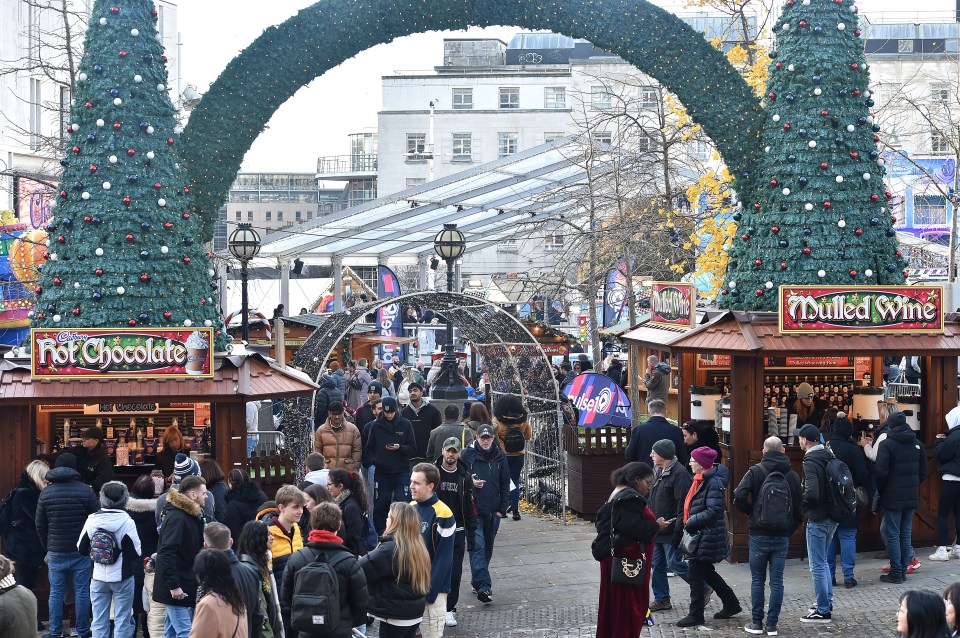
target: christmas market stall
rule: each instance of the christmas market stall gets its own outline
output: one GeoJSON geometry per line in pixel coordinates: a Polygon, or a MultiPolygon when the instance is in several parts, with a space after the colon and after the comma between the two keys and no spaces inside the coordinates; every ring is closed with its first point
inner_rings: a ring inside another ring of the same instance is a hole
{"type": "MultiPolygon", "coordinates": [[[[960,315],[943,315],[941,287],[903,286],[781,286],[779,313],[731,311],[707,315],[700,324],[684,334],[635,331],[624,338],[634,348],[665,352],[680,362],[678,395],[682,420],[693,419],[698,426],[717,429],[724,464],[730,469],[732,487],[762,455],[763,440],[777,435],[785,442],[795,470],[801,472],[802,452],[797,444],[797,392],[801,382],[812,386],[818,413],[808,417],[828,433],[837,410],[848,413],[858,437],[879,427],[885,406],[896,402],[931,457],[936,435],[946,430],[944,415],[958,404],[957,358],[960,353],[960,315]],[[918,393],[892,394],[883,385],[883,357],[917,356],[922,372],[918,393]]],[[[913,531],[916,546],[934,543],[940,482],[934,470],[922,486],[913,531]]],[[[748,551],[747,517],[730,507],[731,561],[746,561],[748,551]]],[[[857,548],[880,547],[879,517],[861,507],[857,548]]],[[[790,555],[800,555],[805,543],[800,529],[791,539],[790,555]]]]}

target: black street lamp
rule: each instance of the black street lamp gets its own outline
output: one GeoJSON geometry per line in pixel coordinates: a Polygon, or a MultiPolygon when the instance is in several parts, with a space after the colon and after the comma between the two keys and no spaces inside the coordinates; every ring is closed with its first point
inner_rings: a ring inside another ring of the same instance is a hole
{"type": "MultiPolygon", "coordinates": [[[[467,392],[458,372],[458,366],[454,348],[453,327],[448,314],[445,318],[446,339],[440,372],[434,381],[431,391],[431,396],[436,399],[461,400],[467,398],[467,392]]],[[[447,293],[454,293],[454,264],[465,252],[466,245],[464,236],[457,228],[456,224],[444,224],[443,229],[435,236],[434,245],[436,254],[447,263],[447,293]]]]}
{"type": "Polygon", "coordinates": [[[231,254],[241,262],[241,286],[242,298],[241,302],[242,324],[241,339],[249,343],[249,327],[248,280],[247,264],[258,254],[261,248],[261,239],[250,223],[239,223],[228,239],[228,247],[231,254]]]}

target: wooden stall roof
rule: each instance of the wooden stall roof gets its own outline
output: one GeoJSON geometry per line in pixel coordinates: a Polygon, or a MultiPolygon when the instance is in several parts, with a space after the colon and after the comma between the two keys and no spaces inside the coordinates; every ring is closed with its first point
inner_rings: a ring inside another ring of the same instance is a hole
{"type": "Polygon", "coordinates": [[[960,315],[947,314],[944,334],[907,334],[903,333],[875,334],[844,333],[832,334],[781,334],[776,313],[753,313],[728,311],[714,316],[700,326],[680,334],[661,328],[654,331],[650,328],[643,328],[624,335],[623,340],[637,342],[648,347],[658,347],[677,352],[709,352],[764,356],[775,355],[793,355],[810,352],[866,355],[893,354],[907,350],[917,354],[935,353],[941,356],[960,356],[960,315]]]}
{"type": "Polygon", "coordinates": [[[29,359],[5,359],[0,362],[0,406],[92,402],[117,402],[148,399],[160,402],[196,402],[229,403],[295,396],[314,392],[318,387],[299,371],[281,368],[272,360],[255,353],[240,355],[218,355],[214,360],[214,378],[192,379],[188,378],[166,379],[161,378],[125,379],[87,379],[80,377],[68,379],[31,379],[29,359]]]}
{"type": "MultiPolygon", "coordinates": [[[[673,327],[651,324],[648,319],[637,324],[634,328],[624,331],[618,335],[620,340],[628,343],[632,342],[646,346],[652,346],[662,350],[682,337],[690,333],[690,328],[673,327]]],[[[696,325],[710,318],[709,314],[698,311],[694,321],[696,325]]]]}

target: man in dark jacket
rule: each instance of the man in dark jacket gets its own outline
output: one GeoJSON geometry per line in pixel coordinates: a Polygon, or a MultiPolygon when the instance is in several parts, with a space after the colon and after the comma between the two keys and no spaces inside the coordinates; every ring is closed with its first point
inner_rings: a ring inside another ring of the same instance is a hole
{"type": "Polygon", "coordinates": [[[505,518],[509,500],[510,484],[509,470],[506,457],[494,440],[494,431],[490,425],[484,424],[477,428],[477,440],[463,451],[460,459],[468,466],[475,490],[478,522],[475,538],[474,550],[469,553],[472,575],[472,584],[477,593],[478,599],[485,603],[492,603],[492,581],[489,571],[489,563],[492,557],[494,543],[501,519],[505,518]]]}
{"type": "Polygon", "coordinates": [[[195,606],[198,583],[193,571],[194,560],[203,547],[203,530],[205,523],[202,510],[207,494],[205,480],[198,476],[188,476],[181,481],[177,489],[170,488],[161,518],[159,542],[155,564],[155,579],[153,591],[153,601],[165,604],[165,634],[179,638],[188,638],[195,606]]]}
{"type": "Polygon", "coordinates": [[[809,423],[801,427],[798,434],[798,442],[805,454],[802,462],[803,476],[803,508],[807,515],[806,536],[810,567],[816,599],[816,609],[801,618],[801,622],[816,623],[832,623],[833,586],[828,569],[827,555],[832,545],[832,540],[838,524],[829,517],[827,507],[829,486],[826,474],[826,465],[834,456],[820,442],[821,434],[819,428],[809,423]]]}
{"type": "Polygon", "coordinates": [[[233,543],[229,528],[221,523],[215,522],[207,525],[203,531],[203,547],[223,551],[227,556],[230,563],[231,572],[240,590],[245,605],[249,638],[260,636],[264,618],[262,611],[259,604],[262,576],[259,572],[248,565],[241,563],[232,548],[233,543]]]}
{"type": "MultiPolygon", "coordinates": [[[[864,453],[853,437],[854,431],[853,424],[841,411],[833,425],[833,431],[827,443],[835,457],[845,463],[851,471],[855,487],[866,489],[869,485],[869,474],[864,453]]],[[[855,576],[857,518],[849,522],[838,524],[833,543],[828,554],[829,572],[833,582],[835,578],[837,553],[840,553],[844,584],[845,588],[852,588],[858,585],[855,576]]]]}
{"type": "Polygon", "coordinates": [[[912,554],[912,521],[914,513],[919,505],[919,485],[926,477],[928,472],[926,455],[923,447],[907,424],[903,413],[895,413],[888,418],[887,423],[890,427],[888,437],[879,447],[876,465],[876,476],[884,522],[884,532],[890,559],[890,572],[879,577],[883,582],[902,583],[912,554]]]}
{"type": "Polygon", "coordinates": [[[692,482],[691,475],[680,462],[676,455],[676,445],[671,439],[661,439],[653,444],[651,455],[654,465],[655,479],[648,496],[648,504],[655,515],[671,522],[670,526],[658,532],[656,536],[652,561],[651,583],[654,599],[650,607],[650,611],[664,611],[672,608],[667,571],[673,572],[687,583],[687,564],[677,548],[683,527],[675,522],[682,519],[684,502],[692,482]]]}
{"type": "Polygon", "coordinates": [[[382,413],[372,424],[367,438],[365,455],[376,469],[374,478],[376,485],[374,509],[374,524],[378,533],[382,533],[385,528],[386,518],[390,504],[395,501],[409,501],[410,460],[416,455],[416,440],[412,424],[405,418],[399,414],[396,399],[387,396],[381,402],[382,413]]]}
{"type": "Polygon", "coordinates": [[[337,387],[335,378],[328,373],[324,373],[321,377],[320,384],[320,390],[316,393],[314,405],[314,431],[327,421],[329,406],[333,403],[343,403],[343,396],[337,387]]]}
{"type": "Polygon", "coordinates": [[[366,579],[355,557],[344,545],[337,533],[342,521],[340,509],[334,502],[318,503],[311,513],[311,524],[313,528],[307,538],[306,546],[291,555],[280,582],[280,605],[286,637],[308,636],[293,630],[292,623],[293,600],[297,573],[316,559],[328,563],[336,573],[339,585],[340,622],[336,628],[331,628],[330,635],[351,636],[353,628],[366,624],[366,609],[368,598],[366,579]]]}
{"type": "Polygon", "coordinates": [[[474,550],[477,519],[473,496],[473,486],[468,467],[460,461],[461,441],[460,437],[449,437],[442,444],[442,453],[435,463],[439,471],[440,482],[436,492],[439,499],[448,506],[453,513],[456,521],[456,532],[454,537],[453,564],[451,576],[451,589],[447,596],[445,626],[457,626],[456,613],[465,550],[474,550]]]}
{"type": "Polygon", "coordinates": [[[423,387],[418,383],[412,382],[408,386],[410,400],[408,405],[402,409],[401,415],[412,424],[417,445],[414,461],[434,460],[427,458],[427,449],[431,432],[442,424],[443,417],[438,408],[425,401],[423,397],[423,387]]]}
{"type": "MultiPolygon", "coordinates": [[[[955,545],[955,537],[949,536],[949,519],[955,508],[955,504],[960,503],[960,426],[960,405],[944,415],[949,432],[937,434],[934,450],[934,455],[942,478],[940,499],[937,520],[938,548],[929,558],[933,561],[946,561],[960,556],[960,545],[955,545]]],[[[960,524],[955,519],[955,524],[960,524]]]]}
{"type": "Polygon", "coordinates": [[[664,401],[658,399],[648,402],[649,419],[633,427],[625,454],[627,462],[637,461],[651,464],[651,450],[654,443],[664,438],[674,442],[677,458],[683,468],[689,463],[689,452],[684,442],[683,434],[680,428],[669,423],[666,417],[666,406],[664,401]]]}
{"type": "Polygon", "coordinates": [[[623,369],[623,363],[618,359],[614,358],[611,362],[605,374],[609,378],[616,384],[620,386],[623,369]]]}
{"type": "Polygon", "coordinates": [[[577,374],[573,371],[571,363],[568,361],[562,361],[560,364],[560,369],[563,375],[560,385],[561,390],[574,380],[577,374]]]}
{"type": "Polygon", "coordinates": [[[802,522],[802,495],[800,479],[796,472],[792,470],[790,459],[783,453],[783,443],[779,437],[774,436],[765,440],[763,459],[748,470],[734,492],[734,505],[749,516],[749,561],[751,576],[752,621],[744,627],[747,633],[775,635],[783,600],[783,577],[790,536],[802,522]],[[774,483],[770,483],[770,489],[783,515],[789,508],[790,519],[772,523],[761,520],[761,509],[758,505],[764,483],[773,472],[780,473],[785,480],[788,493],[784,494],[779,489],[773,490],[774,483]],[[764,585],[768,568],[770,575],[770,602],[764,627],[764,585]]]}
{"type": "Polygon", "coordinates": [[[113,464],[107,455],[103,445],[104,433],[100,428],[94,426],[82,431],[82,441],[81,446],[75,446],[70,450],[76,457],[77,469],[83,482],[93,487],[95,492],[99,492],[104,483],[114,480],[113,464]]]}
{"type": "Polygon", "coordinates": [[[92,564],[88,556],[80,554],[77,549],[77,543],[89,515],[100,509],[99,501],[90,486],[82,482],[76,468],[76,457],[68,452],[58,456],[55,468],[45,474],[49,485],[43,489],[38,500],[35,521],[41,543],[46,550],[50,588],[49,600],[50,636],[57,637],[62,635],[63,606],[67,578],[74,584],[77,620],[76,630],[80,636],[89,636],[91,627],[89,582],[92,574],[92,564]]]}

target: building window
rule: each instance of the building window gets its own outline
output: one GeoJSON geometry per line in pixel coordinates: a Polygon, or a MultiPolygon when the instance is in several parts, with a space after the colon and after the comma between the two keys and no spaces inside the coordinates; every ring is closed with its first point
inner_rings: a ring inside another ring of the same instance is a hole
{"type": "Polygon", "coordinates": [[[652,153],[658,151],[658,141],[654,133],[642,129],[637,137],[637,151],[640,153],[652,153]]]}
{"type": "Polygon", "coordinates": [[[409,189],[425,183],[427,179],[423,178],[411,178],[407,177],[406,180],[406,188],[409,189]]]}
{"type": "Polygon", "coordinates": [[[39,79],[30,79],[30,93],[29,114],[30,136],[30,144],[32,150],[38,150],[40,146],[41,142],[42,105],[41,100],[41,83],[39,79]]]}
{"type": "Polygon", "coordinates": [[[426,150],[426,133],[406,133],[406,162],[422,162],[426,160],[425,154],[426,150]]]}
{"type": "Polygon", "coordinates": [[[950,152],[950,143],[948,137],[941,131],[935,130],[931,132],[931,152],[935,154],[945,154],[950,152]]]}
{"type": "Polygon", "coordinates": [[[271,222],[272,220],[272,211],[266,211],[265,214],[265,221],[267,222],[271,222]]]}
{"type": "Polygon", "coordinates": [[[564,136],[564,133],[560,132],[545,132],[544,135],[544,142],[547,143],[554,141],[564,136]]]}
{"type": "Polygon", "coordinates": [[[508,239],[500,241],[497,245],[497,252],[508,253],[514,253],[518,252],[518,243],[516,239],[508,239]]]}
{"type": "Polygon", "coordinates": [[[499,108],[504,109],[516,109],[520,108],[520,104],[519,87],[499,87],[499,108]]]}
{"type": "Polygon", "coordinates": [[[283,211],[278,211],[277,214],[277,220],[278,222],[282,222],[283,220],[283,211]]]}
{"type": "Polygon", "coordinates": [[[914,226],[918,227],[940,225],[945,225],[947,222],[947,212],[946,199],[941,196],[918,196],[914,196],[914,226]]]}
{"type": "Polygon", "coordinates": [[[706,161],[710,159],[711,153],[711,149],[709,145],[702,141],[696,140],[691,143],[690,148],[690,154],[691,158],[700,161],[706,161]]]}
{"type": "Polygon", "coordinates": [[[253,211],[248,211],[247,214],[247,220],[248,222],[252,222],[254,219],[253,211]]]}
{"type": "Polygon", "coordinates": [[[593,134],[594,143],[598,145],[608,147],[612,145],[612,132],[597,132],[593,134]]]}
{"type": "Polygon", "coordinates": [[[472,134],[468,133],[453,133],[452,138],[452,162],[472,162],[472,134]]]}
{"type": "Polygon", "coordinates": [[[549,109],[562,109],[566,108],[566,92],[565,87],[545,87],[544,108],[549,109]]]}
{"type": "Polygon", "coordinates": [[[879,88],[880,98],[880,102],[883,106],[894,107],[896,106],[896,100],[903,97],[903,84],[896,82],[886,82],[881,84],[879,88]]]}
{"type": "Polygon", "coordinates": [[[512,132],[500,132],[498,135],[498,156],[502,158],[503,157],[514,154],[518,152],[518,133],[512,132]]]}
{"type": "Polygon", "coordinates": [[[937,104],[945,105],[949,103],[951,98],[951,94],[950,85],[947,83],[938,82],[930,84],[930,95],[932,103],[937,104]]]}
{"type": "Polygon", "coordinates": [[[295,221],[299,222],[302,221],[302,212],[300,211],[295,211],[295,221]]]}
{"type": "Polygon", "coordinates": [[[469,110],[473,108],[473,88],[452,88],[452,106],[454,110],[469,110]]]}
{"type": "Polygon", "coordinates": [[[312,220],[313,218],[313,211],[307,211],[307,220],[312,220]]]}
{"type": "Polygon", "coordinates": [[[546,236],[545,249],[548,251],[558,251],[563,249],[564,245],[564,236],[559,233],[551,233],[546,236]]]}
{"type": "Polygon", "coordinates": [[[612,106],[612,97],[606,86],[591,86],[591,107],[595,110],[599,110],[610,109],[612,106]]]}
{"type": "Polygon", "coordinates": [[[658,107],[659,101],[659,93],[656,86],[640,86],[639,108],[648,109],[654,109],[658,107]]]}
{"type": "Polygon", "coordinates": [[[913,53],[914,49],[914,41],[911,39],[898,39],[898,53],[904,54],[905,53],[913,53]]]}
{"type": "Polygon", "coordinates": [[[242,212],[240,211],[236,211],[235,214],[235,220],[238,222],[242,221],[242,212]]]}

